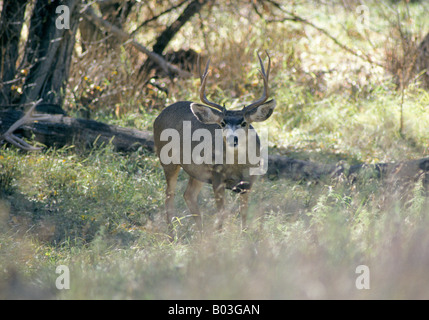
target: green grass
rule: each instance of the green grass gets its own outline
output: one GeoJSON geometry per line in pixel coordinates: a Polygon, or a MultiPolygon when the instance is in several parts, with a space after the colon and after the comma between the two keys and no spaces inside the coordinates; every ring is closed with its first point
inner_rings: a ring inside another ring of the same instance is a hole
{"type": "MultiPolygon", "coordinates": [[[[142,150],[127,154],[117,154],[109,144],[87,152],[73,146],[27,154],[10,147],[0,148],[0,298],[113,299],[208,299],[375,298],[392,299],[429,297],[427,267],[429,263],[428,206],[424,181],[419,178],[405,186],[379,181],[368,174],[353,184],[342,177],[318,182],[262,179],[255,184],[250,197],[248,230],[242,231],[237,215],[238,201],[234,194],[227,193],[228,208],[231,212],[222,231],[197,232],[182,197],[187,181],[186,174],[180,173],[176,202],[180,218],[175,224],[175,239],[169,240],[163,209],[165,184],[163,173],[157,157],[142,150]],[[363,264],[370,268],[370,290],[358,290],[355,285],[356,267],[363,264]],[[70,290],[57,290],[55,268],[64,264],[70,268],[70,290]]],[[[215,6],[212,15],[223,28],[217,29],[208,21],[205,26],[206,37],[212,41],[212,71],[207,90],[210,98],[237,108],[261,94],[253,48],[270,49],[273,65],[270,81],[271,94],[277,99],[277,108],[272,117],[259,127],[269,127],[270,152],[296,158],[332,164],[342,160],[349,164],[389,162],[421,158],[427,156],[429,117],[426,109],[429,94],[413,83],[401,95],[388,75],[347,54],[314,29],[294,24],[267,24],[255,18],[235,20],[215,6]],[[318,70],[329,70],[332,66],[336,71],[326,73],[326,90],[314,81],[318,70]],[[404,114],[404,131],[399,134],[402,99],[404,114]]],[[[339,5],[317,11],[310,19],[331,32],[339,32],[340,39],[348,45],[367,49],[378,58],[382,58],[384,40],[391,26],[379,16],[380,7],[371,3],[372,22],[371,37],[376,46],[372,49],[357,32],[353,17],[339,5]]],[[[123,113],[115,114],[111,105],[93,112],[96,120],[148,131],[162,106],[145,107],[148,96],[122,103],[123,113]]],[[[189,79],[170,86],[170,96],[158,95],[154,101],[167,104],[180,100],[197,100],[198,79],[189,79]]],[[[200,203],[207,229],[215,222],[215,207],[211,186],[205,185],[201,193],[200,203]]],[[[412,5],[410,11],[419,27],[426,13],[418,5],[412,5]]],[[[190,25],[182,31],[184,35],[199,34],[200,25],[190,25]]],[[[310,3],[297,8],[298,12],[306,16],[310,3]]],[[[180,46],[187,38],[178,36],[172,46],[180,46]]],[[[416,27],[408,22],[403,25],[414,33],[416,27]]],[[[202,46],[203,40],[194,37],[195,46],[202,46]]],[[[124,51],[120,59],[128,59],[124,51]]]]}

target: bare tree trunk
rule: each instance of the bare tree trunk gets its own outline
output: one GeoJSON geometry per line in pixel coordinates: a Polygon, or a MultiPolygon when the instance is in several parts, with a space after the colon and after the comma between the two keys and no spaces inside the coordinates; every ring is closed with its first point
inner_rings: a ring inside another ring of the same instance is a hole
{"type": "Polygon", "coordinates": [[[82,1],[76,0],[68,0],[64,1],[56,0],[53,1],[37,0],[32,15],[30,25],[29,36],[26,45],[24,60],[24,65],[29,68],[29,72],[26,78],[20,102],[24,104],[41,98],[46,102],[62,105],[69,74],[69,70],[75,41],[75,37],[79,21],[79,6],[82,1]],[[69,9],[70,14],[69,25],[70,29],[62,28],[58,28],[56,22],[60,15],[56,13],[57,6],[66,5],[69,9]]]}
{"type": "Polygon", "coordinates": [[[16,65],[19,53],[19,42],[24,19],[25,12],[28,1],[26,0],[4,0],[0,21],[0,78],[2,82],[0,85],[0,105],[5,105],[13,103],[13,98],[11,95],[11,88],[14,82],[16,75],[16,65]]]}

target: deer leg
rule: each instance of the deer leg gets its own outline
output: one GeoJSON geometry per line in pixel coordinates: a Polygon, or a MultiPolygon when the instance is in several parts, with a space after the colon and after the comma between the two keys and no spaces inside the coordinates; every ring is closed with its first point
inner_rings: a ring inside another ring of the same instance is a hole
{"type": "Polygon", "coordinates": [[[248,204],[249,192],[245,192],[240,194],[240,202],[239,211],[241,216],[242,224],[242,229],[246,229],[247,223],[248,204]]]}
{"type": "Polygon", "coordinates": [[[184,196],[185,201],[190,211],[194,218],[198,228],[201,232],[202,228],[202,222],[201,215],[199,210],[198,201],[198,196],[203,185],[203,182],[202,182],[191,177],[190,177],[184,196]]]}
{"type": "Polygon", "coordinates": [[[170,229],[172,226],[172,221],[174,217],[176,217],[175,207],[174,202],[176,185],[178,176],[180,171],[180,166],[176,165],[163,166],[167,184],[166,193],[166,198],[165,202],[166,212],[167,223],[170,229]]]}
{"type": "Polygon", "coordinates": [[[217,226],[218,229],[222,229],[223,219],[224,221],[225,215],[224,199],[225,193],[225,185],[220,179],[214,178],[213,181],[213,188],[215,199],[215,201],[218,213],[217,226]]]}

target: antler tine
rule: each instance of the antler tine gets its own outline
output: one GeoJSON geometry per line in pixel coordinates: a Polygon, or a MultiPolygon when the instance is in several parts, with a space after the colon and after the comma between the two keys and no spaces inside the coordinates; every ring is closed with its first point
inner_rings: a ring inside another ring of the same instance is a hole
{"type": "Polygon", "coordinates": [[[20,138],[14,135],[13,132],[21,126],[28,123],[38,120],[47,120],[51,117],[49,115],[37,114],[33,114],[33,112],[37,106],[43,101],[39,100],[33,104],[33,105],[24,116],[14,123],[4,134],[0,136],[0,141],[5,140],[19,148],[29,151],[34,151],[42,149],[40,148],[31,146],[26,142],[20,138]]]}
{"type": "Polygon", "coordinates": [[[209,56],[203,75],[201,72],[201,68],[200,63],[201,57],[202,56],[198,55],[197,64],[197,66],[201,82],[202,82],[205,77],[207,76],[208,72],[209,65],[210,63],[210,59],[211,59],[209,56]]]}
{"type": "Polygon", "coordinates": [[[208,100],[205,94],[205,87],[208,74],[208,72],[210,61],[210,57],[208,60],[203,74],[201,74],[200,61],[200,57],[198,57],[197,64],[201,82],[200,91],[200,98],[202,102],[219,110],[223,112],[225,111],[224,107],[221,106],[215,103],[208,100]]]}
{"type": "MultiPolygon", "coordinates": [[[[267,50],[265,50],[265,52],[268,58],[268,66],[266,75],[267,81],[269,81],[269,77],[271,65],[271,59],[267,50]]],[[[261,63],[261,60],[260,61],[261,63]]],[[[262,63],[261,64],[262,66],[262,63]]]]}
{"type": "Polygon", "coordinates": [[[254,108],[255,108],[265,102],[268,98],[268,93],[269,89],[268,85],[270,69],[271,61],[270,62],[270,57],[267,51],[266,52],[268,59],[268,65],[267,72],[265,72],[265,69],[261,58],[258,52],[258,55],[257,53],[261,68],[259,71],[261,73],[264,84],[264,89],[262,97],[244,108],[245,113],[246,112],[254,108]]]}
{"type": "Polygon", "coordinates": [[[201,56],[199,53],[197,60],[197,68],[200,79],[201,83],[202,82],[202,78],[201,69],[200,62],[201,56]]]}

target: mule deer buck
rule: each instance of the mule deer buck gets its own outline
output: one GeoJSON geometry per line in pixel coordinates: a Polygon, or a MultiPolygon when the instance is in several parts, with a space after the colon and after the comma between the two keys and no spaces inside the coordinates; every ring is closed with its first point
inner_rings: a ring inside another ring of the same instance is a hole
{"type": "Polygon", "coordinates": [[[264,87],[262,97],[240,110],[228,110],[224,107],[208,100],[205,94],[205,89],[210,60],[208,60],[203,75],[198,60],[198,68],[201,80],[200,99],[204,104],[195,103],[188,101],[179,101],[165,108],[153,122],[155,149],[164,171],[167,184],[165,205],[168,225],[171,228],[175,213],[174,199],[177,180],[181,167],[190,176],[184,196],[185,201],[200,230],[202,229],[202,221],[198,203],[198,196],[204,183],[212,183],[218,215],[218,227],[221,228],[225,213],[224,198],[225,189],[230,189],[240,194],[240,213],[242,220],[242,227],[246,227],[246,221],[248,202],[248,194],[257,175],[251,175],[251,169],[256,166],[249,163],[247,154],[245,154],[246,161],[240,163],[236,161],[241,147],[249,136],[249,132],[253,130],[256,142],[256,150],[260,149],[260,139],[251,125],[252,122],[262,122],[270,117],[276,105],[275,100],[268,100],[268,86],[270,66],[270,58],[267,52],[268,60],[268,67],[266,73],[260,56],[258,55],[264,87]],[[234,161],[228,163],[228,152],[232,152],[234,161]],[[199,143],[203,137],[205,144],[199,143]],[[203,150],[204,156],[200,157],[203,150]]]}

